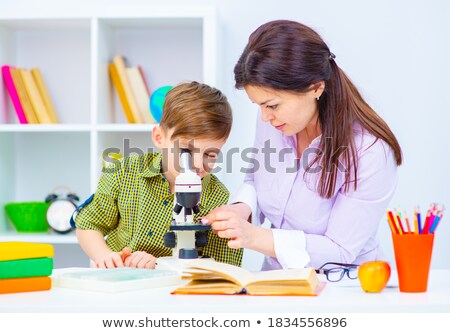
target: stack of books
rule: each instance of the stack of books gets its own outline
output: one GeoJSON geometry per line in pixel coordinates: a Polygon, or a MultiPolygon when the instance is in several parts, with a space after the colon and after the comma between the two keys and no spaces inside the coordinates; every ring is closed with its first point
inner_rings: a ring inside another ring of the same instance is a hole
{"type": "Polygon", "coordinates": [[[157,123],[150,113],[149,103],[150,99],[150,92],[141,66],[131,67],[127,67],[123,56],[114,56],[113,62],[109,64],[109,71],[112,82],[116,90],[123,108],[126,118],[129,123],[157,123]]]}
{"type": "Polygon", "coordinates": [[[51,289],[51,280],[50,275],[52,274],[54,249],[52,245],[48,244],[21,242],[0,242],[0,294],[7,293],[38,291],[47,290],[51,289]]]}
{"type": "Polygon", "coordinates": [[[1,67],[4,81],[19,120],[20,124],[54,124],[59,122],[47,88],[39,68],[32,68],[31,70],[5,65],[1,67]]]}

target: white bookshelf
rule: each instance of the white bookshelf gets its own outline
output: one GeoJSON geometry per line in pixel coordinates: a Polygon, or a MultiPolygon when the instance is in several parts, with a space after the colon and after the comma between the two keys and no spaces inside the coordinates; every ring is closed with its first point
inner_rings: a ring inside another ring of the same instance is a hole
{"type": "Polygon", "coordinates": [[[16,241],[20,238],[20,241],[29,242],[47,243],[58,244],[72,244],[77,243],[76,237],[73,233],[67,234],[59,234],[50,232],[46,233],[21,233],[19,236],[18,233],[14,231],[7,231],[9,232],[4,232],[0,234],[0,241],[5,242],[12,241],[16,241]]]}
{"type": "Polygon", "coordinates": [[[0,65],[6,64],[26,68],[39,67],[42,73],[61,123],[53,125],[20,125],[2,79],[0,88],[0,241],[17,240],[43,242],[58,244],[73,244],[77,242],[74,234],[60,235],[51,233],[35,234],[16,233],[3,208],[7,202],[41,201],[58,185],[64,185],[80,196],[82,201],[95,191],[102,167],[102,153],[110,147],[118,148],[124,153],[126,143],[130,146],[129,150],[145,152],[152,148],[151,139],[152,125],[127,123],[121,106],[109,78],[107,64],[118,54],[125,56],[130,66],[142,65],[152,92],[163,85],[174,85],[182,81],[195,80],[216,86],[216,61],[217,57],[216,40],[216,13],[213,7],[178,6],[158,7],[130,5],[126,6],[112,5],[68,10],[62,9],[24,11],[12,4],[0,10],[0,65]]]}

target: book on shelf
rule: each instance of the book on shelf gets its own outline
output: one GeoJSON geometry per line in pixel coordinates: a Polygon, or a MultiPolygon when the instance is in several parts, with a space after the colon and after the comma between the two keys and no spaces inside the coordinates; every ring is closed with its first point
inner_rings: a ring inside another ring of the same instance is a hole
{"type": "Polygon", "coordinates": [[[110,71],[114,86],[115,86],[117,91],[125,113],[127,119],[131,119],[129,112],[131,115],[134,123],[144,123],[143,117],[140,112],[129,81],[126,71],[126,67],[125,60],[123,56],[114,56],[113,61],[114,67],[110,66],[110,71]]]}
{"type": "Polygon", "coordinates": [[[120,79],[117,71],[116,66],[114,63],[110,63],[109,66],[109,71],[112,82],[116,90],[123,108],[128,123],[135,123],[134,117],[127,99],[122,83],[120,79]]]}
{"type": "Polygon", "coordinates": [[[187,263],[183,273],[182,278],[190,281],[186,284],[178,288],[171,293],[176,294],[223,294],[234,295],[239,294],[269,296],[317,296],[325,286],[325,282],[320,282],[314,269],[312,268],[306,268],[283,270],[276,270],[252,273],[243,268],[223,263],[207,260],[200,259],[187,263]]]}
{"type": "Polygon", "coordinates": [[[58,123],[59,121],[49,93],[44,81],[43,77],[39,68],[32,68],[31,71],[32,76],[35,82],[46,109],[48,115],[53,123],[58,123]]]}
{"type": "Polygon", "coordinates": [[[147,89],[147,93],[150,97],[151,95],[151,91],[150,93],[149,85],[147,80],[143,69],[142,66],[138,65],[137,67],[141,75],[145,85],[146,91],[147,89]]]}
{"type": "Polygon", "coordinates": [[[58,119],[48,91],[41,73],[38,68],[34,68],[30,71],[26,69],[18,68],[6,65],[2,67],[2,72],[6,86],[20,123],[25,124],[50,123],[58,123],[58,119]]]}
{"type": "Polygon", "coordinates": [[[27,93],[29,97],[39,123],[44,124],[49,124],[53,123],[53,122],[47,110],[43,99],[40,93],[37,85],[32,75],[30,70],[20,68],[18,70],[21,77],[24,83],[27,93]]]}
{"type": "Polygon", "coordinates": [[[37,124],[38,120],[37,118],[30,99],[26,90],[25,86],[17,68],[10,67],[10,72],[20,100],[26,119],[29,124],[37,124]]]}
{"type": "Polygon", "coordinates": [[[130,67],[126,69],[126,73],[134,96],[140,113],[145,123],[156,123],[155,119],[151,115],[149,107],[150,96],[148,92],[149,91],[147,87],[142,73],[138,67],[130,67]]]}
{"type": "Polygon", "coordinates": [[[5,84],[13,105],[15,109],[20,124],[27,124],[28,122],[20,100],[19,95],[13,80],[11,73],[12,67],[5,64],[2,68],[2,73],[5,84]]]}

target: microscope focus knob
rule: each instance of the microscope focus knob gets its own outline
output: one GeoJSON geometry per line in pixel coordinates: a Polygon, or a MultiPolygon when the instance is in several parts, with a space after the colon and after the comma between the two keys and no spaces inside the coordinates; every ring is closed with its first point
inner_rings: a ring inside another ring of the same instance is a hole
{"type": "Polygon", "coordinates": [[[198,205],[197,205],[192,208],[192,209],[194,213],[195,214],[196,214],[200,213],[200,209],[198,205]]]}
{"type": "Polygon", "coordinates": [[[207,244],[207,232],[203,231],[196,231],[195,234],[195,245],[198,249],[200,247],[205,247],[207,244]]]}
{"type": "Polygon", "coordinates": [[[177,203],[176,203],[174,208],[173,211],[177,214],[179,214],[181,211],[183,207],[177,203]]]}
{"type": "Polygon", "coordinates": [[[164,236],[164,245],[167,247],[171,248],[175,248],[176,244],[176,236],[175,232],[167,232],[164,236]]]}

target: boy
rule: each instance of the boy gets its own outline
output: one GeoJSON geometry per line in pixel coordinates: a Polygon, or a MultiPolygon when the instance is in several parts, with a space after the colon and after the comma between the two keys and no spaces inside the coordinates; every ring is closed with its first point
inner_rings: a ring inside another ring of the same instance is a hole
{"type": "MultiPolygon", "coordinates": [[[[199,205],[201,211],[194,218],[207,215],[212,209],[227,203],[229,193],[223,184],[213,175],[209,174],[220,150],[231,132],[232,116],[231,108],[225,96],[217,89],[195,82],[181,84],[170,90],[166,96],[163,115],[159,126],[153,127],[152,138],[154,144],[162,153],[148,153],[141,156],[133,156],[125,159],[120,163],[115,164],[102,175],[96,192],[91,202],[81,209],[75,219],[77,237],[82,248],[98,268],[111,268],[125,266],[143,268],[154,268],[157,257],[172,255],[172,249],[164,246],[164,234],[169,230],[174,202],[174,184],[179,168],[179,149],[183,148],[190,149],[195,170],[202,180],[202,191],[199,205]]],[[[208,244],[203,249],[203,254],[222,262],[240,266],[242,258],[242,250],[230,249],[227,245],[227,239],[222,239],[212,232],[208,230],[208,244]]]]}

